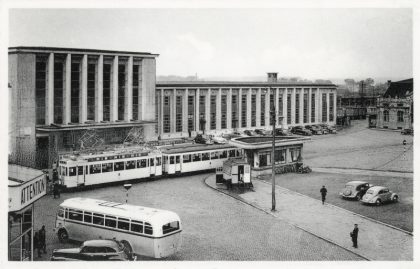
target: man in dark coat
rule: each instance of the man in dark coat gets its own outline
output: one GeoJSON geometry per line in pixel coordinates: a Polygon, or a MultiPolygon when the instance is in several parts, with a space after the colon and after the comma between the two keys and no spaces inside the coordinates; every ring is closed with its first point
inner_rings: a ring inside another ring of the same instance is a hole
{"type": "Polygon", "coordinates": [[[322,186],[322,188],[320,189],[322,200],[322,204],[324,204],[326,198],[327,190],[325,187],[326,186],[322,186]]]}
{"type": "Polygon", "coordinates": [[[351,231],[350,235],[352,239],[354,249],[355,248],[359,247],[358,246],[357,244],[358,234],[358,230],[359,232],[358,225],[356,224],[354,224],[354,228],[352,232],[351,231]]]}
{"type": "Polygon", "coordinates": [[[45,255],[47,253],[46,250],[46,234],[45,225],[43,225],[41,229],[39,231],[39,242],[40,250],[42,249],[45,255]]]}
{"type": "Polygon", "coordinates": [[[60,186],[58,182],[59,181],[55,181],[53,184],[53,196],[55,199],[58,195],[58,198],[60,198],[60,186]]]}
{"type": "Polygon", "coordinates": [[[37,249],[38,257],[39,259],[41,256],[41,251],[39,237],[39,233],[37,232],[35,232],[33,241],[34,249],[34,250],[37,249]]]}

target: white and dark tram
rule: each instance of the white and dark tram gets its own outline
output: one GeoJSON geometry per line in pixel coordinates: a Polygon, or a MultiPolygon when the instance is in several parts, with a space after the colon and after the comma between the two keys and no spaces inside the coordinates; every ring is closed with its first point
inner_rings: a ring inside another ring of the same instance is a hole
{"type": "Polygon", "coordinates": [[[232,157],[243,157],[243,150],[227,144],[216,145],[190,144],[180,144],[171,146],[163,146],[153,151],[135,148],[130,148],[105,152],[74,155],[63,155],[59,157],[58,170],[60,184],[66,188],[72,188],[88,186],[140,179],[147,179],[157,177],[167,176],[204,171],[222,166],[224,161],[232,157]]]}

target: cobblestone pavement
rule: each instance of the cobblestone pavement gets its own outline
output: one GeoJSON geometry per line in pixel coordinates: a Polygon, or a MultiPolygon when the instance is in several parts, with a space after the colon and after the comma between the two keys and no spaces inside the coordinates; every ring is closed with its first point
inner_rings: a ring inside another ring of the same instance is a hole
{"type": "MultiPolygon", "coordinates": [[[[310,260],[364,260],[353,253],[319,238],[293,226],[282,220],[237,200],[208,188],[202,180],[210,174],[201,174],[192,176],[157,180],[133,185],[129,195],[129,203],[171,210],[179,214],[183,224],[183,240],[181,248],[177,254],[164,260],[200,261],[217,260],[234,260],[238,261],[257,260],[285,261],[310,260]]],[[[78,246],[76,243],[61,244],[52,232],[57,207],[65,199],[73,197],[88,197],[120,202],[125,202],[125,191],[122,186],[113,186],[75,193],[63,193],[60,199],[54,199],[50,196],[44,197],[35,203],[35,228],[39,229],[45,223],[47,231],[47,254],[36,260],[49,260],[52,249],[78,246]]],[[[139,260],[147,260],[140,256],[139,260]]]]}
{"type": "Polygon", "coordinates": [[[388,171],[413,172],[413,136],[402,135],[398,132],[367,128],[367,121],[362,120],[352,121],[352,126],[350,128],[339,131],[338,134],[331,134],[319,136],[311,136],[312,140],[304,145],[304,151],[303,156],[305,164],[314,167],[356,168],[361,169],[370,169],[388,171]],[[404,139],[408,144],[404,147],[402,143],[404,139]]]}
{"type": "MultiPolygon", "coordinates": [[[[280,187],[276,185],[276,197],[277,211],[272,214],[278,218],[303,229],[313,234],[325,239],[366,258],[370,260],[385,261],[392,261],[413,260],[413,236],[406,233],[360,216],[351,212],[329,204],[322,205],[320,201],[280,187]],[[359,224],[359,249],[352,248],[351,239],[349,235],[355,223],[359,224]]],[[[233,195],[250,204],[267,212],[271,212],[271,184],[258,180],[254,180],[254,191],[245,192],[241,194],[235,193],[233,195]]],[[[215,176],[211,176],[205,181],[208,185],[216,189],[226,192],[225,186],[218,187],[215,183],[215,176]]]]}

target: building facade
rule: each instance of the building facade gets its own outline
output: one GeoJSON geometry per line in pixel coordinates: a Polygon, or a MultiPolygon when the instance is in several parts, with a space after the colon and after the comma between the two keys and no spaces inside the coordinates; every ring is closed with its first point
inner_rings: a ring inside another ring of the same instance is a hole
{"type": "Polygon", "coordinates": [[[276,127],[281,128],[287,128],[291,126],[306,125],[324,123],[334,125],[336,121],[336,100],[337,88],[334,84],[282,83],[272,80],[268,82],[158,82],[156,86],[156,117],[158,124],[157,131],[162,138],[185,137],[191,132],[193,136],[198,132],[215,135],[240,130],[261,128],[266,129],[272,128],[270,113],[271,103],[275,103],[276,127]]]}
{"type": "Polygon", "coordinates": [[[404,80],[395,82],[389,81],[389,85],[387,90],[384,95],[378,98],[376,113],[377,113],[376,120],[376,128],[395,129],[408,129],[413,128],[413,79],[404,80]]]}
{"type": "Polygon", "coordinates": [[[155,104],[156,54],[135,52],[36,47],[11,47],[9,51],[9,69],[10,119],[9,123],[10,161],[25,166],[41,168],[51,167],[56,160],[58,152],[79,149],[84,143],[122,143],[132,128],[141,128],[146,137],[155,137],[155,104]]]}

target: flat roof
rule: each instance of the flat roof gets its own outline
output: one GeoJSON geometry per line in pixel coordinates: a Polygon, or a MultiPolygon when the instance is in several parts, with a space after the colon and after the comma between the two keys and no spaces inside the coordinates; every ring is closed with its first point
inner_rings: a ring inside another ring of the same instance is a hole
{"type": "Polygon", "coordinates": [[[112,128],[117,128],[130,127],[148,125],[152,124],[156,124],[156,121],[129,121],[131,122],[124,121],[119,122],[106,122],[78,123],[65,125],[63,124],[55,124],[39,126],[35,127],[37,131],[52,132],[56,131],[75,130],[97,129],[112,128]]]}
{"type": "MultiPolygon", "coordinates": [[[[265,137],[261,136],[252,136],[250,137],[240,137],[231,139],[230,142],[231,144],[244,149],[257,149],[268,148],[272,146],[272,137],[268,136],[265,137]]],[[[276,147],[280,146],[295,145],[303,144],[305,140],[311,140],[307,137],[297,136],[275,136],[275,145],[276,147]]]]}
{"type": "Polygon", "coordinates": [[[195,152],[211,150],[226,149],[228,149],[237,148],[227,143],[225,144],[194,144],[186,143],[184,144],[179,144],[172,146],[163,146],[159,148],[162,152],[163,153],[170,154],[174,154],[190,152],[195,152]]]}
{"type": "Polygon", "coordinates": [[[304,87],[322,87],[337,88],[336,84],[317,83],[307,82],[293,82],[295,83],[287,82],[280,82],[282,81],[274,82],[252,81],[248,82],[242,81],[174,81],[172,82],[156,82],[156,88],[166,88],[189,87],[240,87],[286,87],[294,87],[298,86],[303,88],[304,87]]]}
{"type": "Polygon", "coordinates": [[[20,185],[24,183],[44,175],[43,171],[31,168],[18,165],[10,164],[8,166],[8,184],[9,186],[13,186],[20,185]]]}
{"type": "Polygon", "coordinates": [[[96,54],[110,54],[114,55],[116,54],[121,55],[125,55],[129,56],[131,55],[135,55],[143,57],[156,57],[160,54],[153,54],[149,52],[135,52],[131,51],[109,50],[96,49],[76,48],[50,47],[36,46],[17,46],[15,47],[9,47],[9,54],[20,53],[37,52],[52,53],[50,52],[59,53],[65,53],[96,54]]]}

